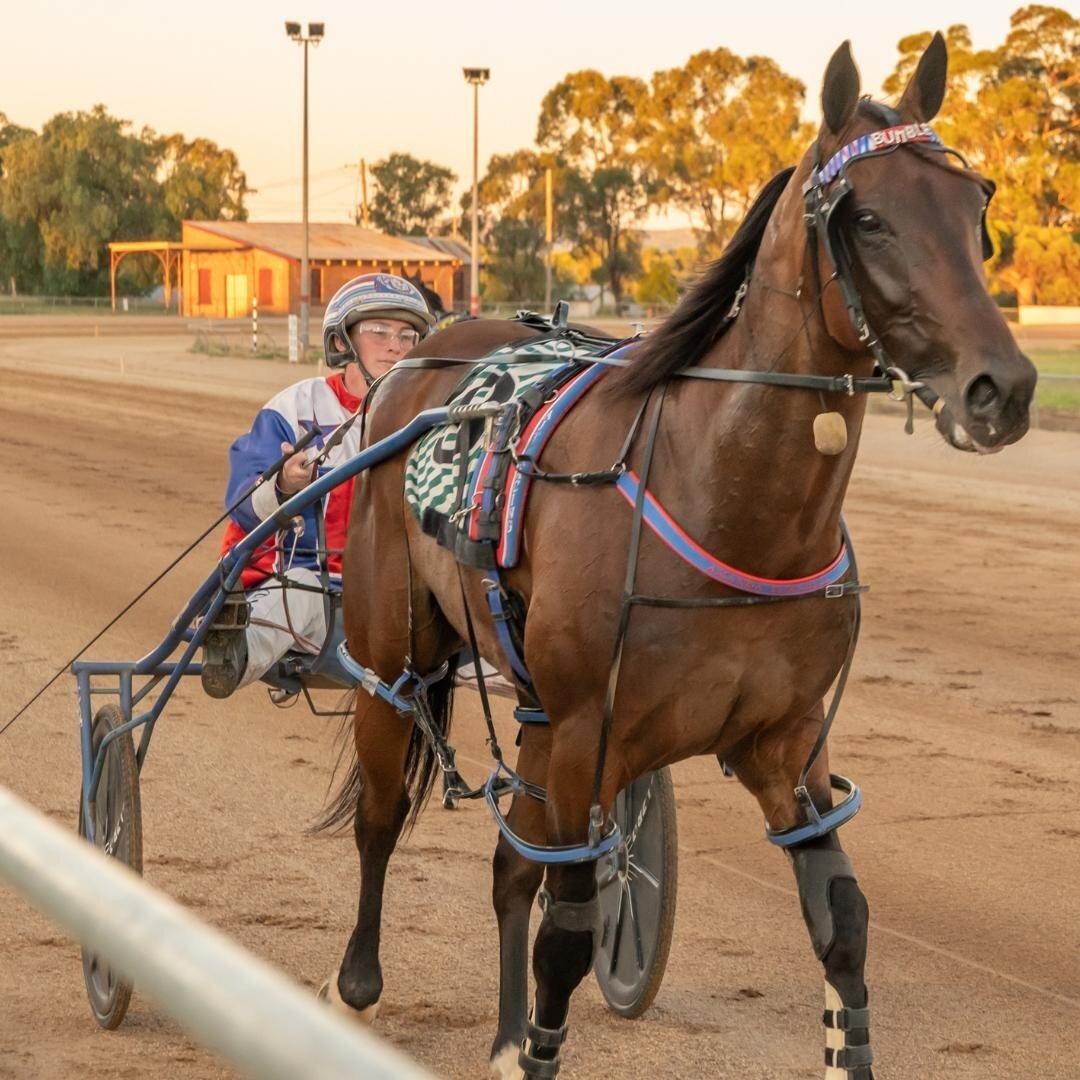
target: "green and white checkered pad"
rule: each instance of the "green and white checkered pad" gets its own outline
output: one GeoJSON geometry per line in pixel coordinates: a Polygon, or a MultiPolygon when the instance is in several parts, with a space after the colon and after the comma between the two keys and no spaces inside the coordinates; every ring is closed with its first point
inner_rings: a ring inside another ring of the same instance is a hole
{"type": "MultiPolygon", "coordinates": [[[[507,402],[522,394],[572,358],[564,342],[543,342],[533,346],[502,349],[488,357],[468,375],[453,399],[453,404],[478,404],[490,401],[507,402]],[[515,359],[499,363],[498,355],[512,353],[515,359]],[[523,354],[549,358],[533,360],[516,359],[523,354]]],[[[432,429],[415,444],[408,459],[405,476],[405,497],[417,520],[422,520],[423,510],[430,508],[447,517],[456,511],[459,473],[458,446],[460,426],[455,424],[432,429]]],[[[469,456],[468,475],[472,476],[483,455],[484,439],[478,438],[468,451],[469,456]]]]}

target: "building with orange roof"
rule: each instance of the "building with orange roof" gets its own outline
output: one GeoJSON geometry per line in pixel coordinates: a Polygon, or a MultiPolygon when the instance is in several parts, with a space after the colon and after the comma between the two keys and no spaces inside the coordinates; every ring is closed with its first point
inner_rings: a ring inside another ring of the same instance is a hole
{"type": "MultiPolygon", "coordinates": [[[[167,305],[174,277],[181,291],[181,315],[223,318],[250,316],[255,300],[261,314],[286,314],[299,311],[300,273],[303,233],[300,223],[271,223],[184,220],[181,243],[144,241],[110,243],[114,308],[116,267],[127,254],[145,250],[157,255],[165,268],[167,305]]],[[[422,238],[394,237],[359,225],[310,223],[309,230],[310,301],[313,307],[323,306],[342,284],[361,273],[383,271],[420,279],[441,298],[447,311],[464,298],[461,247],[422,238]]]]}

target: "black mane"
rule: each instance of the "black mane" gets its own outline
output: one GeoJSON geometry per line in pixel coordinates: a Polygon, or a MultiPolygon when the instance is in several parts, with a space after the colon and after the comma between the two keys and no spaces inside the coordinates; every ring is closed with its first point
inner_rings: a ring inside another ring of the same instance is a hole
{"type": "Polygon", "coordinates": [[[759,249],[765,229],[775,205],[795,170],[789,166],[772,178],[762,190],[721,256],[706,269],[660,328],[646,337],[619,383],[619,389],[629,393],[645,392],[676,371],[695,364],[710,350],[725,329],[725,317],[759,249]]]}
{"type": "Polygon", "coordinates": [[[425,284],[419,270],[413,278],[402,266],[402,276],[411,283],[420,291],[434,316],[438,318],[447,313],[444,303],[440,294],[425,284]]]}

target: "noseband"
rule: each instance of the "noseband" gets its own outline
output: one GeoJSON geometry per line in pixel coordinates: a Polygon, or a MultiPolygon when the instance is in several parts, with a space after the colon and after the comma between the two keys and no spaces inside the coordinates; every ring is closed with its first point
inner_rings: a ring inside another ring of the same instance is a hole
{"type": "MultiPolygon", "coordinates": [[[[847,169],[855,161],[888,155],[906,145],[917,144],[934,151],[954,155],[970,170],[968,162],[960,152],[944,145],[927,123],[896,124],[861,136],[837,151],[823,166],[820,162],[820,148],[815,144],[815,166],[802,188],[805,221],[812,264],[817,282],[818,304],[823,294],[816,255],[817,243],[819,239],[833,268],[833,277],[838,283],[850,318],[859,340],[873,355],[877,373],[892,377],[900,386],[897,398],[908,402],[907,432],[912,432],[912,393],[936,415],[944,406],[943,401],[923,383],[910,378],[906,371],[890,360],[878,336],[869,324],[852,275],[850,252],[836,216],[836,210],[852,196],[854,189],[847,176],[847,169]]],[[[976,180],[987,194],[981,217],[982,252],[984,260],[992,258],[994,250],[986,222],[986,210],[996,187],[992,181],[980,177],[976,180]]]]}

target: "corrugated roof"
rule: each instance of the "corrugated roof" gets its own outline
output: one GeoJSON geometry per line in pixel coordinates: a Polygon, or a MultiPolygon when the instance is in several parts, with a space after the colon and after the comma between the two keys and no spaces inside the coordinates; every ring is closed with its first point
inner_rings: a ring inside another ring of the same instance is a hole
{"type": "MultiPolygon", "coordinates": [[[[355,225],[331,223],[309,223],[309,259],[314,260],[356,260],[451,263],[458,257],[409,238],[388,236],[378,231],[355,225]]],[[[188,220],[185,224],[244,245],[270,251],[290,258],[301,259],[303,240],[302,223],[272,223],[188,220]]]]}
{"type": "Polygon", "coordinates": [[[409,237],[411,241],[455,258],[467,265],[471,257],[470,247],[462,241],[440,236],[421,236],[419,237],[409,237]]]}

